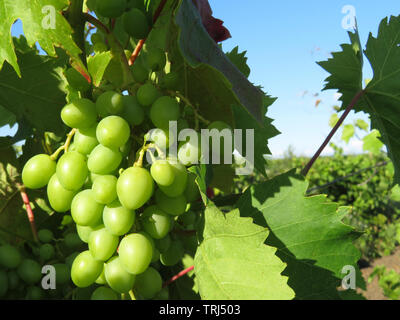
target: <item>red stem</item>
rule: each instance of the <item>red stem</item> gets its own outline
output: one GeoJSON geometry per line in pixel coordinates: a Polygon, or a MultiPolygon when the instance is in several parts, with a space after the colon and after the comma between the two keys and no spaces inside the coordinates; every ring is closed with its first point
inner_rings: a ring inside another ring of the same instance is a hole
{"type": "Polygon", "coordinates": [[[167,286],[181,277],[185,275],[191,271],[194,270],[194,266],[192,266],[182,271],[176,275],[174,276],[163,284],[163,288],[167,286]]]}
{"type": "MultiPolygon", "coordinates": [[[[146,38],[139,40],[139,41],[129,60],[129,65],[132,66],[135,62],[139,54],[142,49],[145,42],[147,38],[146,38]]],[[[153,25],[156,23],[164,7],[167,2],[167,0],[162,0],[157,8],[153,18],[153,25]]]]}
{"type": "Polygon", "coordinates": [[[306,176],[314,164],[335,134],[343,123],[344,121],[352,110],[361,97],[364,95],[365,91],[361,90],[356,94],[343,114],[321,146],[316,153],[309,162],[304,168],[301,173],[304,176],[306,176]]]}
{"type": "Polygon", "coordinates": [[[19,186],[19,190],[24,204],[27,212],[27,216],[30,224],[34,240],[37,242],[39,241],[36,228],[34,214],[30,204],[29,198],[27,194],[24,186],[20,185],[19,186]]]}

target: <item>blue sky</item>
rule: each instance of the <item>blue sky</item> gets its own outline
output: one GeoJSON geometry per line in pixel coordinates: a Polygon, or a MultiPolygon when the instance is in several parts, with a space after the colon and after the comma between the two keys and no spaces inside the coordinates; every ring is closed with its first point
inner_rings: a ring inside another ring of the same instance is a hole
{"type": "MultiPolygon", "coordinates": [[[[231,0],[209,0],[214,12],[214,16],[224,20],[233,37],[223,43],[223,49],[227,51],[238,45],[240,50],[246,50],[249,64],[252,70],[249,80],[258,85],[262,85],[267,93],[279,99],[269,110],[268,117],[275,119],[274,124],[283,133],[270,141],[269,146],[274,156],[279,156],[292,144],[297,154],[310,155],[318,148],[330,130],[328,124],[333,105],[337,104],[334,91],[321,92],[327,73],[317,65],[316,61],[326,60],[332,51],[339,51],[339,44],[348,42],[347,32],[342,26],[343,17],[342,8],[346,5],[352,5],[355,9],[362,42],[364,46],[370,32],[376,35],[381,19],[387,16],[400,14],[400,2],[393,0],[372,1],[368,0],[338,1],[339,0],[324,1],[310,0],[304,1],[284,0],[278,1],[256,0],[247,1],[231,0]],[[315,104],[317,99],[321,99],[322,103],[316,109],[315,104]],[[312,95],[320,93],[318,97],[312,95]]],[[[361,151],[361,144],[356,138],[344,149],[348,152],[355,153],[361,151]]],[[[13,35],[21,33],[21,25],[17,24],[13,29],[13,35]]],[[[0,128],[0,136],[12,133],[8,128],[0,128]]],[[[358,114],[357,118],[368,119],[365,115],[358,114]]],[[[348,121],[352,121],[356,117],[352,114],[348,121]]],[[[324,154],[328,154],[332,151],[328,148],[324,154]]],[[[367,63],[366,74],[370,74],[367,63]]],[[[340,133],[333,139],[338,141],[340,133]]]]}

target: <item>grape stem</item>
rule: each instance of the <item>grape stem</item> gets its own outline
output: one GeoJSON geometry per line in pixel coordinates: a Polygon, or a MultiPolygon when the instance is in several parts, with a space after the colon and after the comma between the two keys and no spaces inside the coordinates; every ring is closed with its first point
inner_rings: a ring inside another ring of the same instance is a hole
{"type": "Polygon", "coordinates": [[[50,157],[52,160],[56,160],[61,152],[64,151],[64,152],[68,152],[68,149],[70,145],[71,141],[77,130],[75,129],[73,129],[67,134],[67,138],[63,146],[59,147],[50,157]]]}
{"type": "MultiPolygon", "coordinates": [[[[132,66],[135,62],[141,51],[147,39],[148,38],[144,38],[139,40],[129,60],[129,65],[132,66]]],[[[167,2],[167,0],[162,0],[157,8],[153,18],[153,25],[156,23],[164,7],[167,2]]]]}
{"type": "Polygon", "coordinates": [[[31,207],[29,198],[26,192],[26,190],[24,186],[18,183],[17,186],[21,195],[22,200],[25,205],[25,207],[33,236],[35,242],[39,242],[39,241],[36,228],[34,215],[33,211],[31,207]]]}
{"type": "Polygon", "coordinates": [[[306,176],[314,164],[333,137],[338,130],[340,128],[344,121],[357,103],[364,94],[365,92],[364,90],[360,90],[354,97],[347,108],[346,109],[344,113],[336,124],[334,128],[333,128],[328,136],[312,158],[300,173],[304,176],[306,176]]]}
{"type": "MultiPolygon", "coordinates": [[[[139,156],[137,160],[134,164],[134,167],[143,167],[143,162],[144,156],[147,151],[152,148],[156,149],[156,150],[161,158],[165,159],[165,155],[161,149],[155,144],[151,143],[152,144],[145,145],[140,149],[139,156]]],[[[151,157],[153,162],[156,160],[153,154],[150,151],[150,155],[151,157]]]]}
{"type": "Polygon", "coordinates": [[[165,282],[164,281],[163,288],[169,285],[175,281],[188,273],[193,270],[194,270],[194,266],[192,266],[180,272],[176,275],[171,278],[165,282]]]}

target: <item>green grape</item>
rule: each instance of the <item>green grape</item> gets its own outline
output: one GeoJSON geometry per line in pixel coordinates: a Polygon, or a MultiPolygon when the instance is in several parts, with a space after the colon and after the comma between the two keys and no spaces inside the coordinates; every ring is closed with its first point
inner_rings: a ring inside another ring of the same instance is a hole
{"type": "Polygon", "coordinates": [[[182,195],[180,195],[176,197],[169,197],[163,193],[159,188],[155,193],[155,197],[157,206],[162,210],[167,213],[174,216],[178,216],[184,213],[186,209],[187,203],[186,198],[182,195]]]}
{"type": "Polygon", "coordinates": [[[97,125],[94,126],[89,128],[77,130],[74,137],[74,142],[75,150],[84,155],[87,155],[91,153],[91,152],[99,143],[96,137],[96,131],[97,125]]]}
{"type": "Polygon", "coordinates": [[[167,235],[170,230],[171,226],[171,217],[156,206],[149,206],[144,212],[141,216],[141,220],[143,228],[152,238],[157,239],[162,239],[167,235]]]}
{"type": "Polygon", "coordinates": [[[108,18],[117,18],[121,16],[124,12],[127,6],[127,1],[125,0],[97,0],[96,3],[96,12],[102,16],[108,18]]]}
{"type": "Polygon", "coordinates": [[[145,272],[137,276],[135,284],[135,289],[143,298],[148,299],[152,299],[157,293],[161,291],[162,287],[162,280],[161,276],[158,271],[151,267],[149,267],[145,272]]]}
{"type": "Polygon", "coordinates": [[[143,106],[150,106],[159,98],[160,94],[158,90],[150,83],[146,83],[139,88],[136,96],[139,103],[143,106]]]}
{"type": "Polygon", "coordinates": [[[88,245],[89,246],[89,250],[94,258],[97,260],[105,261],[109,259],[113,255],[116,250],[118,246],[119,240],[118,236],[113,235],[105,228],[103,228],[98,230],[94,231],[90,234],[88,245]]]}
{"type": "Polygon", "coordinates": [[[97,279],[95,282],[97,284],[104,285],[108,284],[107,283],[105,276],[105,263],[101,274],[97,279]]]}
{"type": "Polygon", "coordinates": [[[72,298],[74,300],[90,300],[92,294],[96,288],[97,287],[93,284],[87,287],[79,288],[79,287],[74,289],[74,292],[72,298]]]}
{"type": "Polygon", "coordinates": [[[41,268],[39,264],[35,261],[31,259],[23,259],[17,270],[18,276],[26,283],[31,285],[36,283],[39,282],[42,277],[41,268]]]}
{"type": "Polygon", "coordinates": [[[64,154],[59,160],[57,164],[56,171],[57,176],[58,180],[64,189],[71,191],[78,191],[84,184],[88,176],[88,170],[87,166],[86,157],[79,153],[75,151],[71,151],[64,154]]]}
{"type": "Polygon", "coordinates": [[[70,269],[68,265],[59,263],[53,265],[55,269],[56,273],[56,284],[59,285],[64,285],[68,283],[70,279],[70,269]]]}
{"type": "Polygon", "coordinates": [[[6,272],[2,270],[0,270],[0,298],[3,298],[6,294],[8,290],[9,284],[8,278],[6,272]]]}
{"type": "Polygon", "coordinates": [[[132,75],[135,81],[139,83],[144,83],[148,80],[149,74],[148,70],[139,63],[136,61],[130,68],[132,72],[132,75]]]}
{"type": "Polygon", "coordinates": [[[165,53],[162,49],[156,48],[152,48],[148,51],[147,56],[147,63],[150,69],[154,71],[160,71],[164,69],[166,64],[166,57],[165,53]]]}
{"type": "Polygon", "coordinates": [[[194,173],[190,172],[188,172],[188,176],[187,183],[184,193],[185,197],[188,202],[193,202],[199,199],[200,197],[199,187],[197,186],[196,181],[196,176],[194,173]]]}
{"type": "Polygon", "coordinates": [[[122,116],[131,126],[137,126],[144,122],[145,117],[145,113],[142,107],[138,102],[136,97],[134,96],[123,96],[124,100],[125,108],[123,113],[122,116]]]}
{"type": "Polygon", "coordinates": [[[71,128],[75,128],[79,129],[84,128],[88,128],[92,126],[96,123],[97,117],[97,113],[95,104],[91,101],[85,98],[78,99],[74,99],[62,109],[61,113],[61,117],[64,123],[71,128]]]}
{"type": "Polygon", "coordinates": [[[148,23],[147,18],[143,11],[133,7],[130,11],[126,12],[123,16],[123,25],[126,32],[132,37],[138,39],[145,39],[150,31],[150,27],[148,23]]]}
{"type": "Polygon", "coordinates": [[[124,110],[124,105],[123,96],[120,94],[114,91],[106,91],[97,98],[96,103],[96,108],[98,113],[101,117],[105,117],[109,115],[116,115],[122,113],[124,110]]]}
{"type": "Polygon", "coordinates": [[[79,72],[75,69],[74,68],[70,68],[66,70],[65,75],[68,82],[70,86],[74,89],[78,91],[85,92],[89,90],[91,85],[90,84],[86,78],[79,72]]]}
{"type": "Polygon", "coordinates": [[[178,151],[178,158],[181,163],[187,166],[198,164],[201,156],[201,140],[200,136],[196,133],[197,136],[190,139],[186,142],[184,142],[180,143],[178,151]]]}
{"type": "Polygon", "coordinates": [[[98,288],[92,293],[91,298],[91,300],[104,300],[108,301],[113,300],[118,300],[118,296],[116,292],[115,292],[111,289],[103,286],[98,288]]]}
{"type": "Polygon", "coordinates": [[[177,131],[178,133],[185,129],[189,129],[190,127],[190,126],[187,120],[180,118],[179,120],[178,118],[177,125],[177,131]]]}
{"type": "Polygon", "coordinates": [[[16,268],[21,264],[22,258],[21,254],[17,248],[13,246],[6,244],[1,246],[0,247],[0,266],[2,266],[9,269],[14,269],[16,268]]]}
{"type": "Polygon", "coordinates": [[[138,167],[131,167],[124,171],[123,172],[118,179],[117,186],[117,191],[118,197],[122,205],[128,209],[135,210],[143,206],[151,197],[153,193],[154,189],[154,182],[150,174],[146,169],[138,167]]]}
{"type": "Polygon", "coordinates": [[[108,285],[115,291],[119,293],[127,293],[134,288],[133,287],[135,280],[136,276],[126,271],[122,264],[121,265],[120,257],[112,257],[105,265],[105,277],[108,285]]]}
{"type": "Polygon", "coordinates": [[[167,251],[171,243],[171,238],[168,233],[164,238],[160,239],[156,239],[155,241],[155,245],[157,249],[158,249],[160,253],[167,251]]]}
{"type": "Polygon", "coordinates": [[[95,147],[89,156],[87,165],[90,171],[90,172],[101,175],[105,175],[113,173],[117,169],[120,164],[122,160],[122,156],[121,152],[117,149],[113,149],[106,147],[102,145],[97,145],[99,146],[95,147]]]}
{"type": "Polygon", "coordinates": [[[152,258],[151,263],[155,263],[159,261],[160,255],[160,254],[159,250],[155,247],[153,249],[153,254],[152,258]]]}
{"type": "Polygon", "coordinates": [[[77,233],[67,233],[64,238],[64,242],[67,247],[71,249],[75,249],[79,248],[83,245],[83,241],[82,241],[77,233]]]}
{"type": "Polygon", "coordinates": [[[45,261],[47,261],[53,258],[55,254],[55,250],[53,246],[50,244],[47,243],[40,246],[39,251],[40,258],[45,261]]]}
{"type": "Polygon", "coordinates": [[[171,71],[171,72],[167,74],[162,78],[161,83],[160,85],[164,88],[170,90],[176,90],[178,86],[179,82],[179,75],[177,72],[171,71]]]}
{"type": "Polygon", "coordinates": [[[104,263],[100,261],[94,259],[89,251],[84,251],[77,256],[73,262],[71,270],[71,278],[74,284],[78,287],[82,288],[87,287],[94,283],[101,273],[102,272],[104,263]]]}
{"type": "Polygon", "coordinates": [[[98,141],[104,146],[110,148],[117,149],[124,145],[128,141],[130,134],[130,129],[128,123],[122,118],[118,116],[109,116],[100,121],[97,127],[96,132],[96,136],[98,141]]]}
{"type": "Polygon", "coordinates": [[[168,287],[164,287],[160,292],[158,292],[154,298],[154,300],[169,300],[169,292],[168,287]]]}
{"type": "Polygon", "coordinates": [[[121,236],[125,234],[130,230],[133,225],[135,221],[136,216],[135,212],[124,207],[121,204],[121,203],[117,200],[112,203],[108,205],[104,208],[103,214],[103,218],[104,224],[108,231],[112,234],[117,236],[121,236]]]}
{"type": "Polygon", "coordinates": [[[56,171],[56,162],[51,159],[48,155],[44,154],[40,154],[31,158],[25,165],[22,172],[22,180],[24,184],[27,188],[34,189],[38,189],[43,187],[47,185],[51,177],[56,171]]]}
{"type": "Polygon", "coordinates": [[[135,8],[139,9],[143,11],[145,10],[144,1],[145,0],[128,0],[127,8],[135,8]]]}
{"type": "Polygon", "coordinates": [[[26,300],[39,300],[43,299],[45,295],[43,290],[40,288],[35,286],[31,286],[27,288],[27,293],[25,297],[26,300]]]}
{"type": "Polygon", "coordinates": [[[197,217],[195,213],[194,212],[189,210],[189,211],[186,212],[179,217],[180,222],[184,223],[183,224],[183,225],[188,226],[193,225],[196,221],[197,217]]]}
{"type": "Polygon", "coordinates": [[[164,186],[159,186],[162,192],[168,196],[173,198],[182,195],[186,188],[188,174],[185,166],[175,160],[169,160],[170,163],[173,168],[175,173],[175,177],[174,181],[171,185],[166,187],[164,186]]]}
{"type": "Polygon", "coordinates": [[[152,259],[153,253],[153,247],[151,242],[145,235],[136,233],[137,234],[131,234],[125,237],[121,240],[118,253],[120,258],[121,263],[127,272],[136,275],[144,272],[148,267],[152,259]]]}
{"type": "Polygon", "coordinates": [[[47,229],[40,229],[38,232],[38,236],[39,240],[43,243],[47,243],[51,242],[54,238],[54,235],[52,231],[47,229]]]}
{"type": "Polygon", "coordinates": [[[184,254],[184,248],[181,242],[176,240],[172,241],[169,247],[165,252],[160,254],[160,259],[161,263],[165,266],[173,266],[177,264],[183,258],[184,254]]]}
{"type": "Polygon", "coordinates": [[[72,267],[73,262],[75,259],[79,254],[79,252],[73,252],[73,253],[66,257],[65,262],[67,266],[71,269],[72,267]]]}
{"type": "Polygon", "coordinates": [[[130,153],[132,149],[132,142],[133,144],[131,137],[124,145],[119,148],[120,153],[121,152],[123,160],[124,159],[129,156],[130,153]]]}
{"type": "Polygon", "coordinates": [[[150,130],[150,131],[146,136],[147,141],[151,141],[155,143],[160,149],[164,151],[173,145],[174,141],[174,139],[173,135],[170,136],[168,131],[157,128],[150,130]]]}
{"type": "Polygon", "coordinates": [[[57,212],[65,212],[70,210],[72,201],[77,192],[75,191],[70,191],[64,188],[61,184],[58,179],[57,174],[54,174],[50,180],[47,187],[47,193],[50,204],[53,209],[57,212]]]}
{"type": "MultiPolygon", "coordinates": [[[[12,270],[12,271],[7,272],[8,284],[8,286],[10,290],[14,290],[18,288],[20,283],[20,279],[16,271],[12,270]]],[[[1,281],[0,279],[0,288],[2,288],[1,281]]],[[[0,296],[1,298],[1,294],[0,292],[0,296]]],[[[1,270],[0,272],[1,274],[1,270]]]]}
{"type": "Polygon", "coordinates": [[[81,241],[85,242],[83,243],[88,243],[90,235],[93,231],[103,228],[103,225],[98,225],[94,227],[90,226],[84,226],[76,225],[76,230],[79,237],[81,241]]]}
{"type": "Polygon", "coordinates": [[[83,226],[96,226],[101,222],[104,206],[96,202],[94,198],[92,190],[88,189],[80,192],[75,196],[72,202],[71,209],[71,215],[76,224],[83,226]]]}
{"type": "Polygon", "coordinates": [[[152,165],[150,170],[152,178],[153,178],[158,185],[166,186],[170,186],[174,181],[175,177],[173,168],[172,167],[167,160],[156,160],[152,165]]]}
{"type": "Polygon", "coordinates": [[[152,122],[156,127],[161,129],[168,130],[170,121],[177,121],[180,116],[180,110],[179,105],[176,100],[168,96],[164,96],[157,99],[153,104],[150,111],[150,117],[152,122]]]}
{"type": "Polygon", "coordinates": [[[92,189],[94,197],[94,198],[98,203],[103,204],[109,204],[113,202],[117,197],[116,186],[117,182],[117,178],[115,176],[109,175],[105,175],[97,178],[93,184],[92,189]]]}

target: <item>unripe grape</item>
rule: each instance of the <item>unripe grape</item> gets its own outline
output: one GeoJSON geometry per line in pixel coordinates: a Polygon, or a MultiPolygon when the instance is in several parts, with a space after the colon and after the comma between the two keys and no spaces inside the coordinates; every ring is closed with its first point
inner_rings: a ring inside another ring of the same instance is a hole
{"type": "Polygon", "coordinates": [[[41,259],[45,261],[47,261],[54,257],[55,251],[54,247],[50,244],[46,243],[47,244],[43,244],[39,249],[39,254],[41,259]]]}
{"type": "Polygon", "coordinates": [[[69,233],[65,235],[64,240],[65,245],[70,249],[77,249],[83,245],[83,241],[82,241],[77,233],[69,233]]]}
{"type": "Polygon", "coordinates": [[[44,295],[44,291],[39,287],[33,286],[31,286],[27,288],[27,293],[25,297],[25,300],[39,300],[43,299],[44,295]]]}
{"type": "Polygon", "coordinates": [[[159,251],[161,253],[165,252],[169,247],[171,243],[171,238],[168,233],[164,238],[160,239],[156,239],[155,241],[155,245],[159,251]]]}
{"type": "Polygon", "coordinates": [[[103,225],[98,225],[94,227],[92,226],[84,226],[76,225],[76,230],[79,237],[82,242],[88,243],[90,235],[93,231],[100,229],[104,227],[103,225]]]}
{"type": "Polygon", "coordinates": [[[198,185],[196,183],[196,176],[194,173],[190,172],[188,172],[188,176],[187,183],[184,193],[185,197],[188,202],[193,202],[199,199],[200,198],[200,194],[198,185]]]}
{"type": "Polygon", "coordinates": [[[165,151],[173,145],[174,141],[174,137],[172,134],[170,137],[169,131],[157,128],[150,130],[150,131],[145,137],[147,141],[151,141],[155,143],[161,150],[165,151]]]}
{"type": "Polygon", "coordinates": [[[81,98],[79,99],[74,99],[62,109],[61,113],[61,117],[64,123],[68,126],[72,128],[78,128],[76,129],[84,128],[88,128],[92,126],[96,123],[97,117],[97,113],[95,104],[91,101],[85,98],[81,98]]]}
{"type": "Polygon", "coordinates": [[[96,108],[98,113],[101,117],[105,117],[109,115],[116,115],[122,113],[124,110],[124,105],[123,96],[120,94],[116,92],[112,91],[106,91],[97,98],[96,103],[96,108]]]}
{"type": "Polygon", "coordinates": [[[107,282],[105,276],[105,263],[102,271],[102,272],[95,282],[97,284],[103,285],[107,284],[107,282]]]}
{"type": "Polygon", "coordinates": [[[91,153],[91,152],[99,143],[96,137],[96,129],[97,125],[96,125],[89,128],[77,130],[74,137],[74,142],[75,150],[84,155],[87,155],[91,153]]]}
{"type": "Polygon", "coordinates": [[[112,289],[102,286],[104,287],[99,287],[93,292],[91,296],[91,300],[104,300],[108,301],[113,300],[118,300],[118,296],[116,292],[115,293],[112,289]]]}
{"type": "Polygon", "coordinates": [[[118,252],[122,266],[124,267],[126,271],[132,274],[137,275],[144,272],[148,267],[152,259],[153,253],[153,248],[152,244],[149,239],[145,236],[141,234],[135,233],[136,234],[131,234],[125,237],[121,240],[118,252]]]}
{"type": "Polygon", "coordinates": [[[36,283],[39,282],[42,277],[41,268],[41,266],[35,261],[31,259],[24,259],[19,266],[17,270],[18,276],[26,283],[31,285],[36,283]]]}
{"type": "Polygon", "coordinates": [[[135,286],[136,291],[145,299],[152,299],[162,288],[162,280],[161,276],[158,271],[151,267],[149,267],[145,272],[141,274],[136,277],[135,286]]]}
{"type": "Polygon", "coordinates": [[[123,23],[125,31],[132,37],[138,39],[145,39],[147,36],[150,30],[146,15],[140,10],[136,8],[132,8],[132,9],[124,14],[123,19],[123,23]]]}
{"type": "Polygon", "coordinates": [[[58,263],[53,265],[56,271],[56,284],[59,285],[64,285],[69,282],[70,278],[70,269],[66,264],[62,264],[58,263]]]}
{"type": "Polygon", "coordinates": [[[98,141],[105,147],[117,149],[124,145],[128,141],[130,134],[130,129],[128,123],[122,118],[118,116],[109,116],[100,121],[97,127],[96,132],[96,136],[98,141]]]}
{"type": "Polygon", "coordinates": [[[186,209],[187,203],[186,198],[182,195],[180,195],[176,197],[169,197],[163,193],[160,189],[158,189],[155,194],[156,202],[158,207],[165,212],[169,214],[174,216],[178,216],[184,213],[186,209]]]}
{"type": "Polygon", "coordinates": [[[118,246],[119,240],[118,236],[113,235],[105,228],[103,228],[98,230],[94,231],[90,234],[88,245],[89,245],[89,250],[94,258],[97,260],[105,261],[109,259],[113,255],[116,250],[118,246]]]}
{"type": "Polygon", "coordinates": [[[172,167],[167,160],[156,160],[152,165],[150,170],[152,178],[155,180],[158,185],[166,186],[170,186],[174,181],[175,177],[174,171],[172,167]]]}
{"type": "Polygon", "coordinates": [[[159,71],[163,70],[166,64],[166,58],[165,53],[162,49],[156,48],[152,48],[148,51],[147,56],[147,63],[150,69],[154,71],[159,71]]]}
{"type": "Polygon", "coordinates": [[[171,71],[171,72],[167,74],[162,78],[161,82],[161,86],[166,89],[171,90],[176,90],[179,84],[179,75],[177,72],[171,71]]]}
{"type": "Polygon", "coordinates": [[[112,234],[119,236],[121,236],[129,232],[135,221],[136,216],[135,212],[124,207],[121,204],[118,200],[117,200],[112,203],[108,205],[104,208],[103,214],[103,218],[104,224],[108,231],[112,234]]]}
{"type": "Polygon", "coordinates": [[[170,197],[176,197],[182,195],[186,188],[187,182],[187,178],[188,174],[185,166],[178,162],[173,160],[169,160],[170,165],[172,166],[174,170],[175,176],[174,182],[169,186],[159,186],[162,192],[166,195],[170,197]]]}
{"type": "Polygon", "coordinates": [[[166,213],[156,206],[149,206],[144,212],[141,216],[142,225],[145,231],[154,239],[161,239],[165,237],[170,230],[171,224],[171,217],[166,213]]]}
{"type": "Polygon", "coordinates": [[[139,9],[143,11],[145,10],[144,1],[142,0],[128,0],[127,8],[135,8],[139,9]]]}
{"type": "Polygon", "coordinates": [[[178,152],[178,156],[179,162],[187,166],[198,164],[201,157],[201,140],[200,136],[196,132],[196,137],[189,138],[187,142],[181,142],[179,146],[178,152]]]}
{"type": "Polygon", "coordinates": [[[119,293],[128,293],[133,288],[136,276],[126,271],[121,262],[119,257],[112,257],[105,265],[105,277],[108,285],[114,290],[119,293]]]}
{"type": "Polygon", "coordinates": [[[93,184],[92,189],[94,197],[94,198],[98,203],[103,204],[109,204],[113,202],[117,197],[116,186],[117,182],[117,178],[115,176],[109,175],[105,175],[97,178],[93,184]]]}
{"type": "Polygon", "coordinates": [[[149,71],[139,63],[137,62],[136,62],[129,68],[131,68],[132,74],[135,81],[139,83],[145,83],[148,79],[149,75],[149,71]]]}
{"type": "Polygon", "coordinates": [[[61,185],[67,190],[72,191],[76,191],[80,189],[86,181],[88,174],[88,170],[85,156],[75,151],[71,151],[64,154],[59,160],[57,164],[56,171],[57,177],[61,185]]]}
{"type": "Polygon", "coordinates": [[[93,226],[97,225],[101,222],[102,214],[104,206],[96,202],[91,189],[79,192],[74,198],[72,202],[71,209],[71,215],[73,219],[78,225],[85,226],[93,226]]]}
{"type": "Polygon", "coordinates": [[[176,100],[170,97],[164,96],[157,99],[153,104],[150,111],[150,116],[151,120],[155,126],[162,129],[167,130],[169,129],[169,122],[178,120],[180,116],[180,110],[179,105],[176,100]]]}
{"type": "Polygon", "coordinates": [[[117,18],[121,16],[124,12],[127,6],[127,1],[125,0],[97,0],[96,3],[96,9],[97,13],[104,17],[111,18],[117,18]]]}
{"type": "Polygon", "coordinates": [[[89,156],[88,161],[88,167],[91,173],[102,175],[106,175],[112,173],[117,169],[120,164],[122,160],[122,154],[118,149],[114,149],[108,148],[102,145],[97,145],[93,150],[89,156]]]}
{"type": "Polygon", "coordinates": [[[146,83],[139,88],[136,96],[139,103],[143,106],[150,106],[159,98],[160,94],[158,90],[150,83],[146,83]]]}
{"type": "MultiPolygon", "coordinates": [[[[14,290],[17,289],[20,283],[20,279],[18,276],[17,272],[14,270],[7,272],[8,284],[10,290],[14,290]]],[[[2,287],[0,283],[0,288],[2,287]]],[[[1,298],[1,294],[0,292],[0,296],[1,298]]]]}
{"type": "Polygon", "coordinates": [[[47,193],[50,205],[57,212],[65,212],[71,209],[71,204],[73,199],[77,192],[78,191],[70,191],[64,188],[59,181],[55,173],[50,180],[47,187],[47,193]]]}
{"type": "Polygon", "coordinates": [[[89,90],[90,88],[90,84],[86,78],[79,72],[74,68],[70,68],[66,70],[65,75],[68,82],[70,86],[74,89],[78,91],[85,92],[89,90]]]}
{"type": "Polygon", "coordinates": [[[154,182],[149,172],[145,169],[138,167],[131,167],[123,172],[120,176],[117,183],[117,191],[118,197],[122,205],[128,209],[133,210],[137,209],[143,206],[151,197],[153,193],[154,187],[154,182]]]}
{"type": "Polygon", "coordinates": [[[10,269],[12,269],[17,268],[20,264],[22,260],[22,257],[19,251],[16,247],[7,244],[5,245],[0,246],[0,266],[10,269]]]}
{"type": "Polygon", "coordinates": [[[44,154],[40,154],[31,158],[25,165],[22,172],[22,180],[24,184],[27,188],[34,189],[38,189],[43,187],[47,185],[49,181],[52,176],[56,171],[56,162],[51,159],[48,155],[44,154]]]}
{"type": "Polygon", "coordinates": [[[172,241],[172,242],[167,250],[163,253],[161,253],[160,258],[161,263],[165,266],[173,266],[177,264],[183,258],[184,254],[184,248],[182,244],[182,242],[175,240],[176,241],[172,241]]]}
{"type": "Polygon", "coordinates": [[[138,102],[136,97],[134,96],[124,96],[123,98],[125,107],[122,116],[131,126],[137,126],[144,122],[145,117],[145,113],[142,107],[138,102]]]}
{"type": "Polygon", "coordinates": [[[48,243],[52,241],[54,237],[54,235],[52,231],[47,229],[40,229],[38,232],[38,236],[39,240],[43,243],[48,243]]]}
{"type": "Polygon", "coordinates": [[[94,283],[101,273],[103,269],[103,262],[94,259],[89,251],[84,251],[77,256],[74,261],[72,265],[71,272],[71,278],[75,285],[80,288],[87,287],[94,283]]]}

